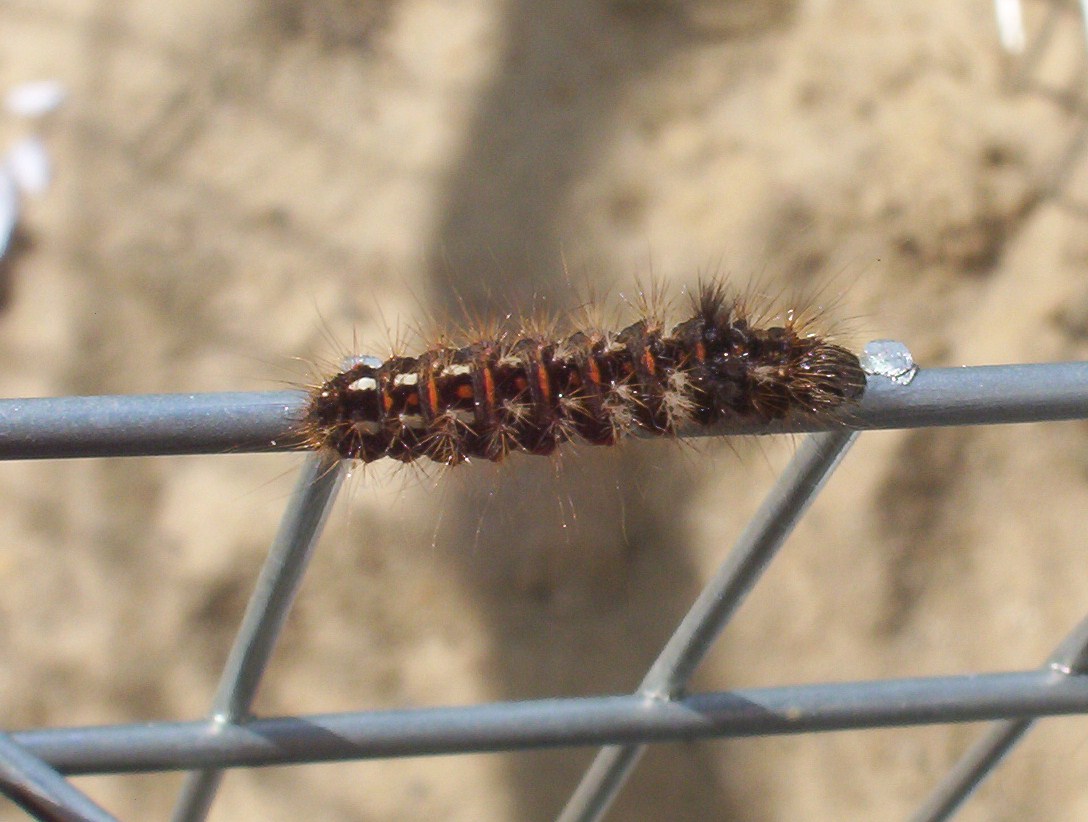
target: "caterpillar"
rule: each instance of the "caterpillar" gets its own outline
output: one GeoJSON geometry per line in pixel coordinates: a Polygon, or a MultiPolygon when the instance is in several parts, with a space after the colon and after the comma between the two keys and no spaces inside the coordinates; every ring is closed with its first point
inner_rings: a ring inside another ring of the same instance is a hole
{"type": "Polygon", "coordinates": [[[746,299],[732,295],[722,280],[703,282],[692,296],[693,315],[667,331],[656,311],[645,309],[643,318],[615,333],[592,328],[561,335],[532,328],[498,330],[462,344],[441,343],[416,356],[362,357],[312,388],[298,430],[306,447],[334,449],[342,458],[366,463],[387,457],[409,463],[422,458],[450,466],[475,458],[498,461],[515,452],[549,456],[564,442],[575,440],[594,445],[612,445],[631,433],[672,435],[684,427],[768,423],[799,415],[828,415],[859,400],[867,382],[857,355],[814,332],[807,311],[785,311],[778,324],[760,328],[760,317],[746,299]]]}

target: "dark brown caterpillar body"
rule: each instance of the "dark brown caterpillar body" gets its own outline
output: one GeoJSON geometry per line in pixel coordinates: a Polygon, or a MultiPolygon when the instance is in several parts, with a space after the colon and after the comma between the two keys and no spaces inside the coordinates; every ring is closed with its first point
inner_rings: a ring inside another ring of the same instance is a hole
{"type": "Polygon", "coordinates": [[[755,327],[743,302],[729,297],[720,282],[703,285],[694,304],[696,314],[667,333],[657,319],[643,319],[618,332],[580,331],[558,338],[543,333],[509,332],[458,347],[438,346],[416,357],[365,358],[315,388],[299,429],[310,447],[331,447],[344,458],[370,462],[387,456],[407,462],[423,457],[450,466],[474,457],[497,461],[516,451],[547,456],[568,439],[609,446],[634,429],[668,436],[685,424],[769,423],[796,414],[827,414],[857,400],[865,389],[865,375],[855,354],[805,330],[806,323],[788,314],[780,326],[755,327]]]}

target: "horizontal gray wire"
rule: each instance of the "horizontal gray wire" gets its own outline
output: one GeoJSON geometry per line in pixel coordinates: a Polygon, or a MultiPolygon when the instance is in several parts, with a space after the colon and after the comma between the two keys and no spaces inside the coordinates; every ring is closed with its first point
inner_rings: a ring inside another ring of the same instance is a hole
{"type": "Polygon", "coordinates": [[[1088,713],[1088,677],[1046,669],[1023,672],[792,686],[700,694],[670,701],[635,695],[557,699],[479,705],[256,719],[241,725],[208,721],[29,730],[10,734],[17,743],[64,774],[115,773],[266,765],[456,753],[489,752],[559,746],[608,744],[798,733],[1088,713]]]}
{"type": "Polygon", "coordinates": [[[0,400],[0,459],[142,456],[272,451],[290,449],[290,444],[282,440],[299,415],[305,396],[297,392],[254,392],[250,393],[221,393],[44,398],[0,400]]]}
{"type": "MultiPolygon", "coordinates": [[[[0,400],[0,459],[133,456],[278,451],[298,449],[299,443],[290,433],[302,413],[307,398],[303,392],[272,392],[73,397],[0,400]]],[[[922,369],[907,387],[883,378],[870,377],[865,396],[844,420],[800,420],[788,425],[683,430],[682,436],[821,431],[846,425],[857,430],[1050,421],[1088,418],[1088,362],[1070,363],[922,369]]]]}

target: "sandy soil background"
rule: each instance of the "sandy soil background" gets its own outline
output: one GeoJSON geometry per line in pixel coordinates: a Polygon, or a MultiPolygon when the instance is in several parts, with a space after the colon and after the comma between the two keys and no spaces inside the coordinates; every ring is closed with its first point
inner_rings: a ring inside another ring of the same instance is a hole
{"type": "MultiPolygon", "coordinates": [[[[3,0],[0,4],[0,88],[48,76],[68,85],[72,99],[47,127],[58,170],[54,189],[29,208],[18,253],[5,264],[0,334],[0,394],[9,396],[269,389],[307,376],[291,357],[335,357],[324,331],[384,354],[388,326],[457,307],[493,312],[534,299],[570,308],[569,279],[629,286],[651,272],[679,287],[709,269],[782,287],[842,282],[856,338],[900,337],[923,365],[1050,361],[1088,357],[1088,184],[1084,143],[1085,44],[1073,4],[1028,3],[1034,49],[1017,61],[999,52],[991,3],[659,0],[388,0],[235,0],[3,0]]],[[[354,480],[334,515],[257,703],[265,715],[630,691],[796,446],[783,441],[684,450],[661,442],[575,454],[555,467],[526,458],[434,479],[370,471],[354,480]]],[[[1084,515],[1088,508],[1088,425],[1066,424],[865,434],[697,676],[700,688],[1017,669],[1038,665],[1085,611],[1084,515]]],[[[300,459],[296,454],[0,465],[0,681],[4,728],[201,717],[300,459]]],[[[645,759],[610,819],[901,820],[980,730],[952,727],[661,746],[645,759]]],[[[212,814],[215,820],[550,820],[561,806],[593,751],[589,750],[359,763],[231,773],[212,814]]],[[[1045,721],[961,814],[964,820],[1082,819],[1088,816],[1088,721],[1045,721]]],[[[180,776],[82,778],[78,783],[124,819],[166,818],[180,776]]]]}

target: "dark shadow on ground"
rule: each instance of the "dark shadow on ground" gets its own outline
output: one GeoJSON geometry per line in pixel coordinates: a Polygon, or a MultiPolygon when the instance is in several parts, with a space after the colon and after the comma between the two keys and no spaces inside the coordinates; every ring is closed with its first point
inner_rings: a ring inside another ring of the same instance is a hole
{"type": "MultiPolygon", "coordinates": [[[[471,491],[467,482],[452,494],[438,547],[463,584],[471,588],[492,634],[493,698],[521,698],[631,691],[699,589],[700,577],[691,563],[682,524],[692,466],[676,470],[677,450],[664,443],[636,443],[613,449],[582,448],[562,459],[559,474],[549,460],[515,455],[483,490],[471,491]]],[[[483,316],[565,293],[561,219],[572,188],[607,148],[619,104],[628,89],[707,32],[693,23],[698,4],[564,0],[552,4],[512,2],[504,30],[505,49],[448,183],[439,227],[431,245],[431,297],[436,314],[483,316]]],[[[634,820],[730,818],[737,809],[715,755],[701,746],[668,746],[652,752],[621,797],[612,817],[634,820]]],[[[518,804],[513,819],[534,820],[555,818],[593,754],[582,750],[509,756],[509,772],[518,804]]],[[[718,38],[751,37],[790,18],[791,3],[748,4],[744,25],[717,27],[712,34],[718,38]]]]}

